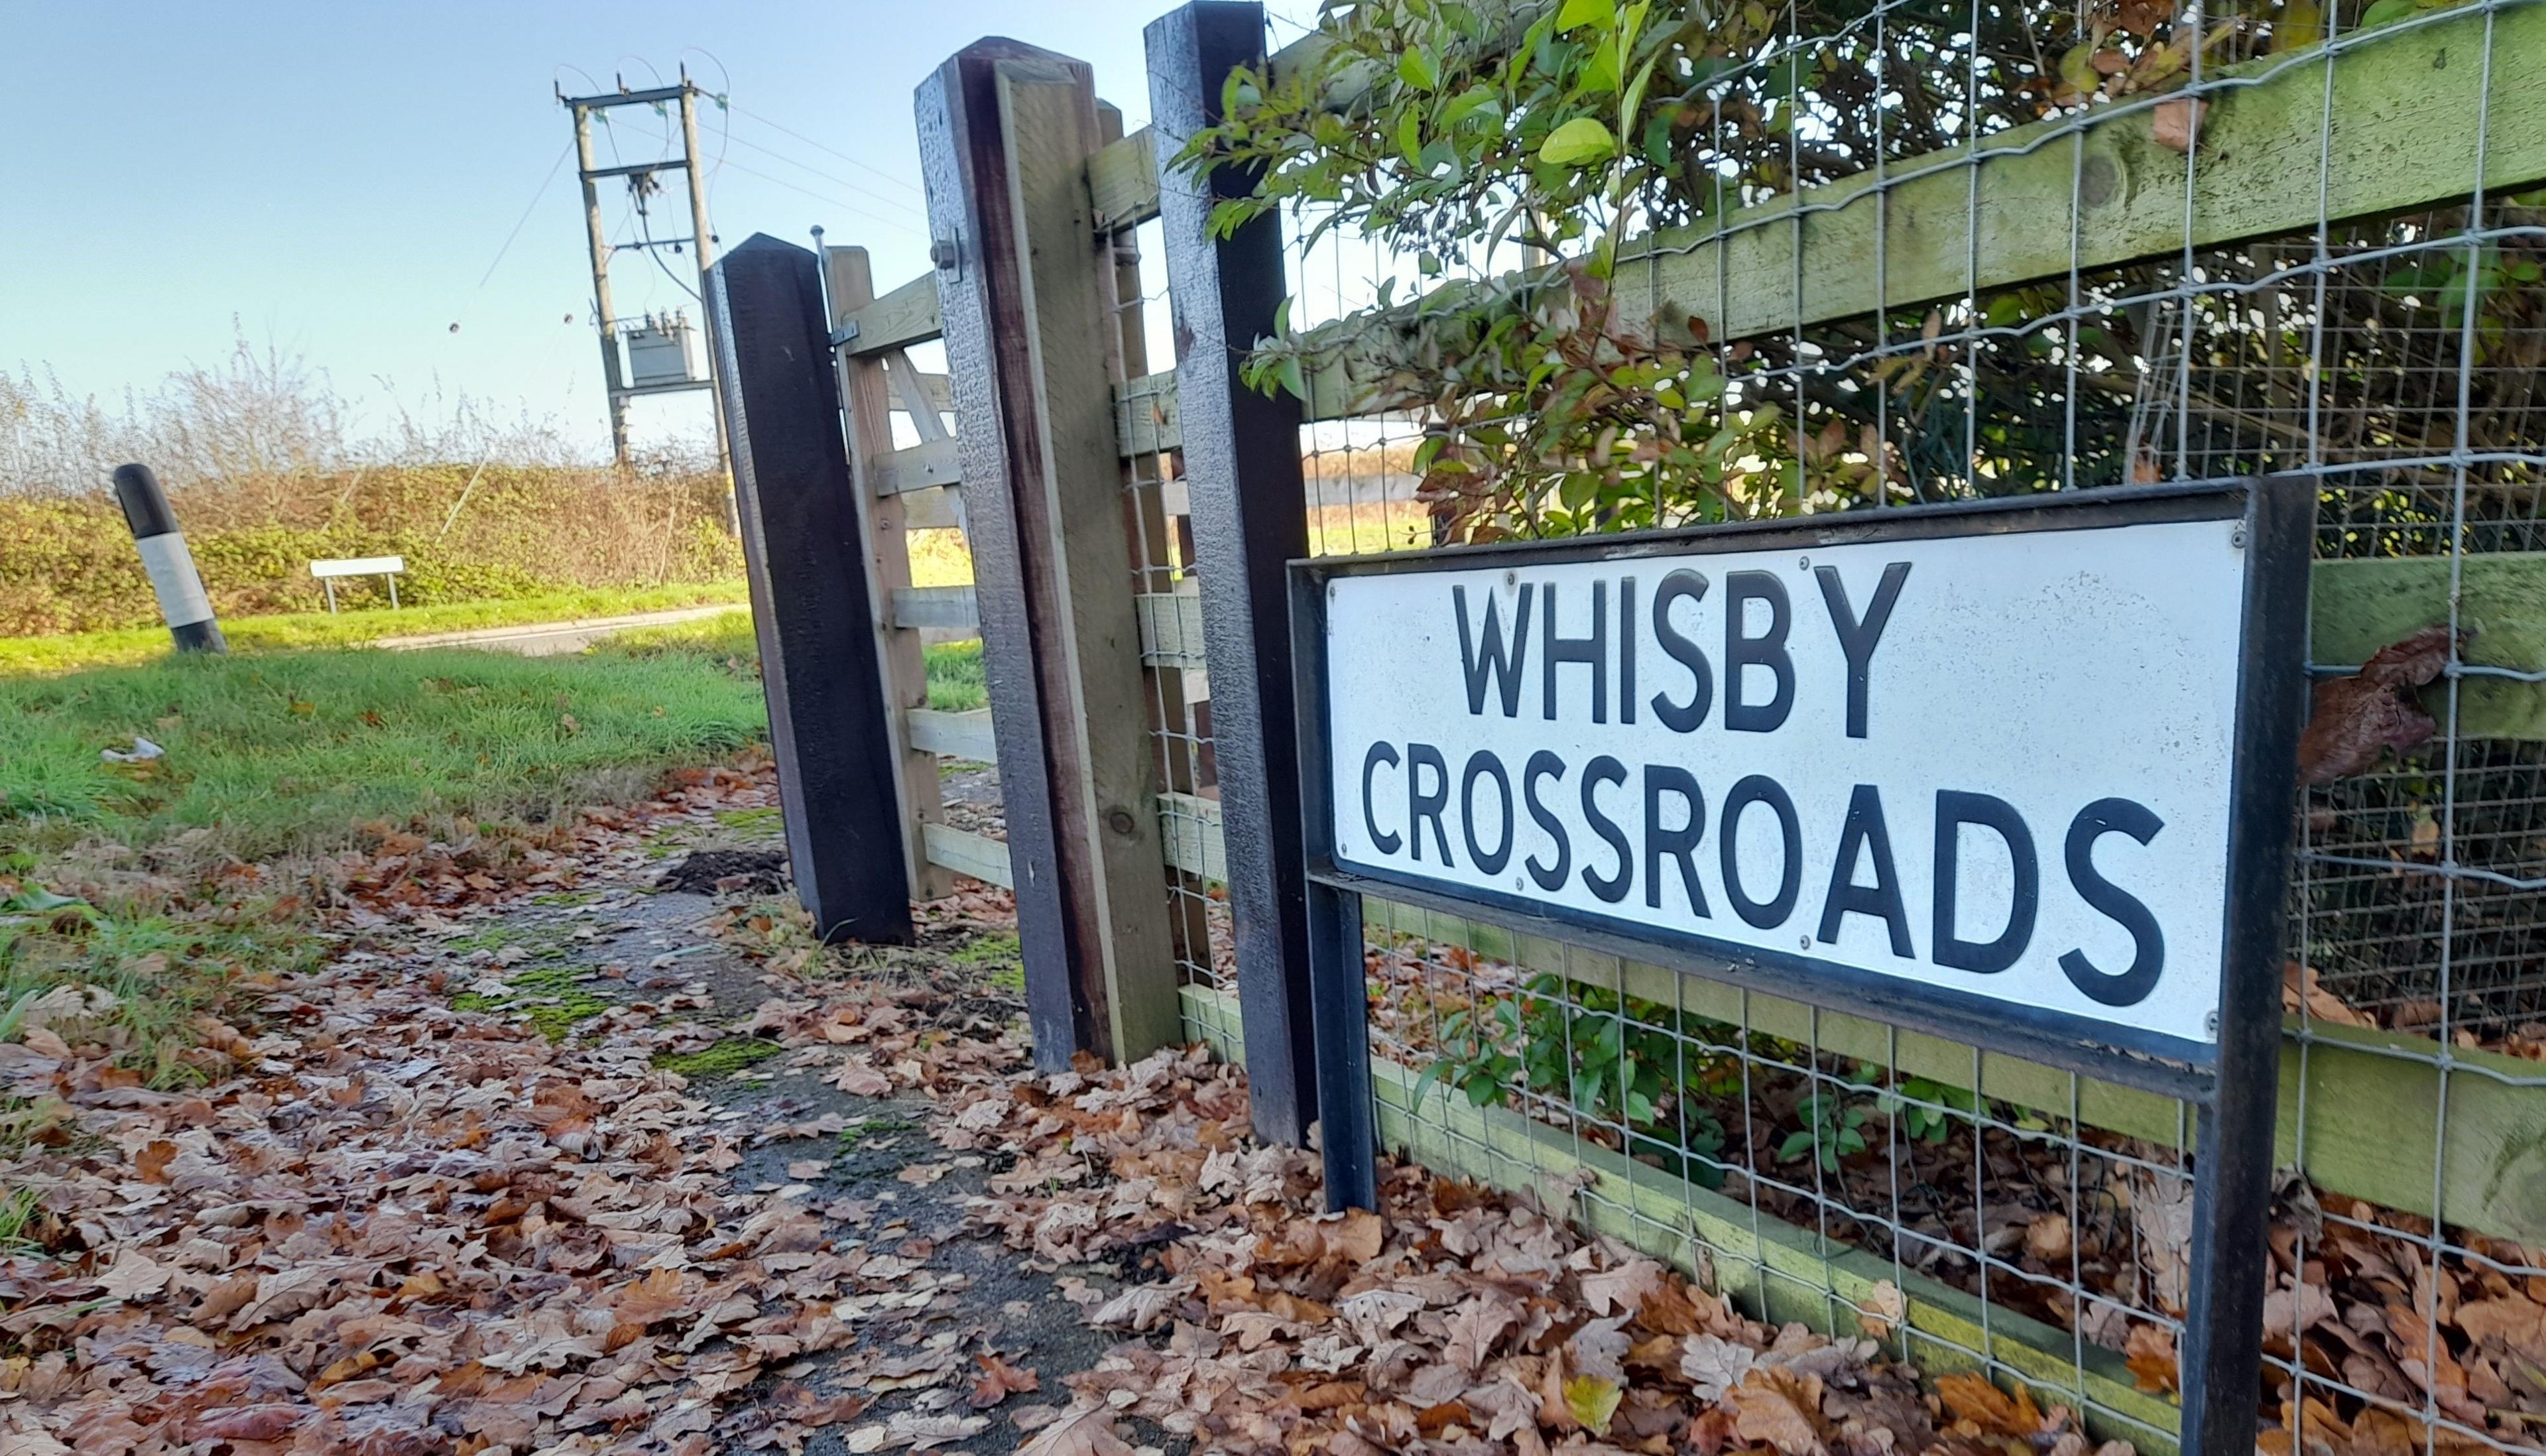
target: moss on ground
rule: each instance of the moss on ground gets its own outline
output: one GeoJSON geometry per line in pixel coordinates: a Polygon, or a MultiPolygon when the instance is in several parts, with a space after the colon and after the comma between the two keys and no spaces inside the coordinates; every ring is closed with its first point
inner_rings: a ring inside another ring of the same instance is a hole
{"type": "Polygon", "coordinates": [[[838,1143],[843,1150],[856,1148],[863,1142],[892,1134],[914,1130],[919,1126],[915,1121],[895,1115],[885,1115],[866,1118],[843,1129],[838,1135],[838,1143]]]}
{"type": "Polygon", "coordinates": [[[729,1075],[782,1053],[785,1049],[779,1044],[759,1037],[738,1036],[723,1039],[706,1048],[687,1053],[658,1053],[652,1061],[655,1068],[693,1078],[729,1075]]]}
{"type": "Polygon", "coordinates": [[[718,812],[715,816],[725,827],[744,833],[761,834],[775,834],[782,831],[783,825],[780,809],[772,807],[762,807],[718,812]]]}
{"type": "Polygon", "coordinates": [[[536,968],[506,979],[506,994],[466,991],[452,997],[453,1008],[467,1012],[523,1015],[552,1043],[562,1042],[577,1025],[606,1013],[612,1004],[583,986],[584,969],[558,966],[536,968]]]}
{"type": "Polygon", "coordinates": [[[1022,995],[1025,987],[1020,939],[1015,933],[976,938],[953,952],[950,958],[960,964],[987,971],[990,985],[1022,995]]]}

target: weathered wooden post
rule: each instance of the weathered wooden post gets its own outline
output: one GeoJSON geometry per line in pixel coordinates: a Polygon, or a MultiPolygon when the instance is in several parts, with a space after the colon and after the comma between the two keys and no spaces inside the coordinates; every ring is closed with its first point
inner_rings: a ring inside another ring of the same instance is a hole
{"type": "Polygon", "coordinates": [[[1107,365],[1115,289],[1112,242],[1097,233],[1085,164],[1102,140],[1091,73],[1084,63],[1013,42],[989,39],[961,50],[919,89],[917,118],[956,413],[964,496],[1038,1063],[1062,1068],[1077,1049],[1128,1061],[1178,1039],[1180,1023],[1115,418],[1107,365]]]}
{"type": "Polygon", "coordinates": [[[907,943],[912,935],[903,830],[864,560],[865,551],[843,443],[839,395],[814,255],[766,235],[755,235],[711,268],[707,309],[723,404],[791,863],[798,894],[823,937],[907,943]]]}
{"type": "Polygon", "coordinates": [[[1214,239],[1208,225],[1216,202],[1251,192],[1254,176],[1227,166],[1200,177],[1172,164],[1190,136],[1218,123],[1223,83],[1231,68],[1263,62],[1263,11],[1253,0],[1197,0],[1153,22],[1146,32],[1161,214],[1178,351],[1177,395],[1203,610],[1231,917],[1255,1131],[1266,1141],[1300,1145],[1315,1115],[1315,1048],[1307,968],[1308,927],[1285,561],[1309,554],[1298,400],[1248,389],[1237,375],[1240,354],[1273,331],[1286,287],[1280,219],[1268,214],[1225,239],[1214,239]]]}

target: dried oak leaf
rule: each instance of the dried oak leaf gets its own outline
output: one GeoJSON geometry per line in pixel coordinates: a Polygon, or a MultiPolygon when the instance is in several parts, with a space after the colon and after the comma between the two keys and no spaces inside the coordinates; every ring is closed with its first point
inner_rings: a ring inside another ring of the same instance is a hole
{"type": "Polygon", "coordinates": [[[2315,970],[2291,960],[2284,965],[2283,1010],[2294,1015],[2303,1009],[2313,1020],[2359,1027],[2374,1027],[2376,1023],[2370,1016],[2353,1008],[2321,985],[2315,970]]]}
{"type": "Polygon", "coordinates": [[[1887,1279],[1877,1283],[1868,1290],[1859,1303],[1858,1324],[1864,1334],[1878,1338],[1886,1337],[1895,1327],[1907,1319],[1906,1296],[1897,1283],[1887,1279]]]}
{"type": "Polygon", "coordinates": [[[264,1405],[206,1412],[186,1423],[187,1439],[199,1441],[279,1441],[316,1413],[311,1408],[281,1405],[264,1405]]]}
{"type": "Polygon", "coordinates": [[[2508,1297],[2462,1304],[2457,1314],[2457,1327],[2480,1346],[2508,1353],[2518,1361],[2533,1368],[2546,1369],[2546,1306],[2512,1294],[2508,1297]]]}
{"type": "Polygon", "coordinates": [[[1700,1400],[1711,1403],[1722,1399],[1755,1365],[1756,1353],[1749,1346],[1725,1339],[1711,1333],[1699,1333],[1687,1337],[1680,1366],[1680,1374],[1693,1385],[1700,1400]]]}
{"type": "Polygon", "coordinates": [[[2041,1426],[2042,1414],[2028,1392],[2020,1389],[2011,1397],[1978,1374],[1965,1373],[1942,1376],[1936,1382],[1938,1396],[1955,1420],[1969,1423],[1984,1433],[2028,1440],[2041,1426]]]}
{"type": "Polygon", "coordinates": [[[1134,1456],[1134,1448],[1117,1435],[1110,1411],[1099,1408],[1074,1413],[1046,1427],[1032,1440],[1018,1450],[1017,1456],[1134,1456]]]}
{"type": "Polygon", "coordinates": [[[1498,1290],[1488,1290],[1474,1296],[1453,1310],[1447,1318],[1447,1337],[1444,1354],[1462,1370],[1472,1375],[1481,1372],[1499,1336],[1520,1323],[1523,1312],[1517,1301],[1498,1290]]]}
{"type": "Polygon", "coordinates": [[[2179,1385],[2178,1357],[2172,1336],[2160,1327],[2147,1324],[2133,1324],[2124,1346],[2125,1362],[2140,1390],[2152,1393],[2175,1391],[2179,1385]]]}
{"type": "Polygon", "coordinates": [[[166,1140],[154,1140],[135,1156],[133,1160],[136,1174],[148,1183],[164,1183],[168,1181],[167,1168],[180,1151],[174,1143],[166,1140]]]}
{"type": "Polygon", "coordinates": [[[969,1403],[974,1410],[984,1410],[998,1405],[1011,1395],[1035,1393],[1040,1387],[1040,1375],[1035,1370],[1017,1368],[990,1352],[979,1352],[974,1357],[982,1370],[969,1397],[969,1403]]]}
{"type": "Polygon", "coordinates": [[[2400,751],[2419,744],[2436,731],[2437,724],[2415,702],[2413,691],[2434,680],[2445,668],[2456,642],[2448,627],[2428,628],[2379,649],[2355,676],[2323,682],[2314,689],[2312,716],[2300,742],[2299,767],[2302,784],[2321,785],[2367,771],[2387,749],[2400,751]]]}
{"type": "Polygon", "coordinates": [[[1826,1428],[1819,1413],[1824,1384],[1818,1376],[1778,1367],[1753,1367],[1726,1397],[1736,1412],[1736,1430],[1745,1441],[1769,1443],[1785,1456],[1827,1456],[1826,1428]]]}

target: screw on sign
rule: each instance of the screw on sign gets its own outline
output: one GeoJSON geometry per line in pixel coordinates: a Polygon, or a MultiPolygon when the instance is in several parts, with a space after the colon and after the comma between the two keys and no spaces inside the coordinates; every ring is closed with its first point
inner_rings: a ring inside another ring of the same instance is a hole
{"type": "Polygon", "coordinates": [[[2200,1116],[2184,1374],[2184,1450],[2242,1453],[2253,1434],[2279,1026],[2280,909],[2290,854],[2313,482],[2274,477],[1444,552],[1295,562],[1293,573],[1322,1130],[1332,1198],[1370,1207],[1373,1147],[1359,934],[1362,893],[1883,1021],[2191,1102],[2200,1116]]]}

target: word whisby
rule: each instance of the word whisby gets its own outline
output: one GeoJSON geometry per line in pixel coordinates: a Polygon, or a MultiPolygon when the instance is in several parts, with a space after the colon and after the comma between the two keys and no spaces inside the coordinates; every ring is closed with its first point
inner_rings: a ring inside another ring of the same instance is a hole
{"type": "Polygon", "coordinates": [[[1336,577],[1327,600],[1328,746],[1335,861],[1359,871],[1712,947],[1735,959],[1824,962],[2201,1041],[2216,1001],[2242,569],[2226,524],[2194,521],[2158,527],[1841,545],[1805,554],[1719,553],[1336,577]]]}

